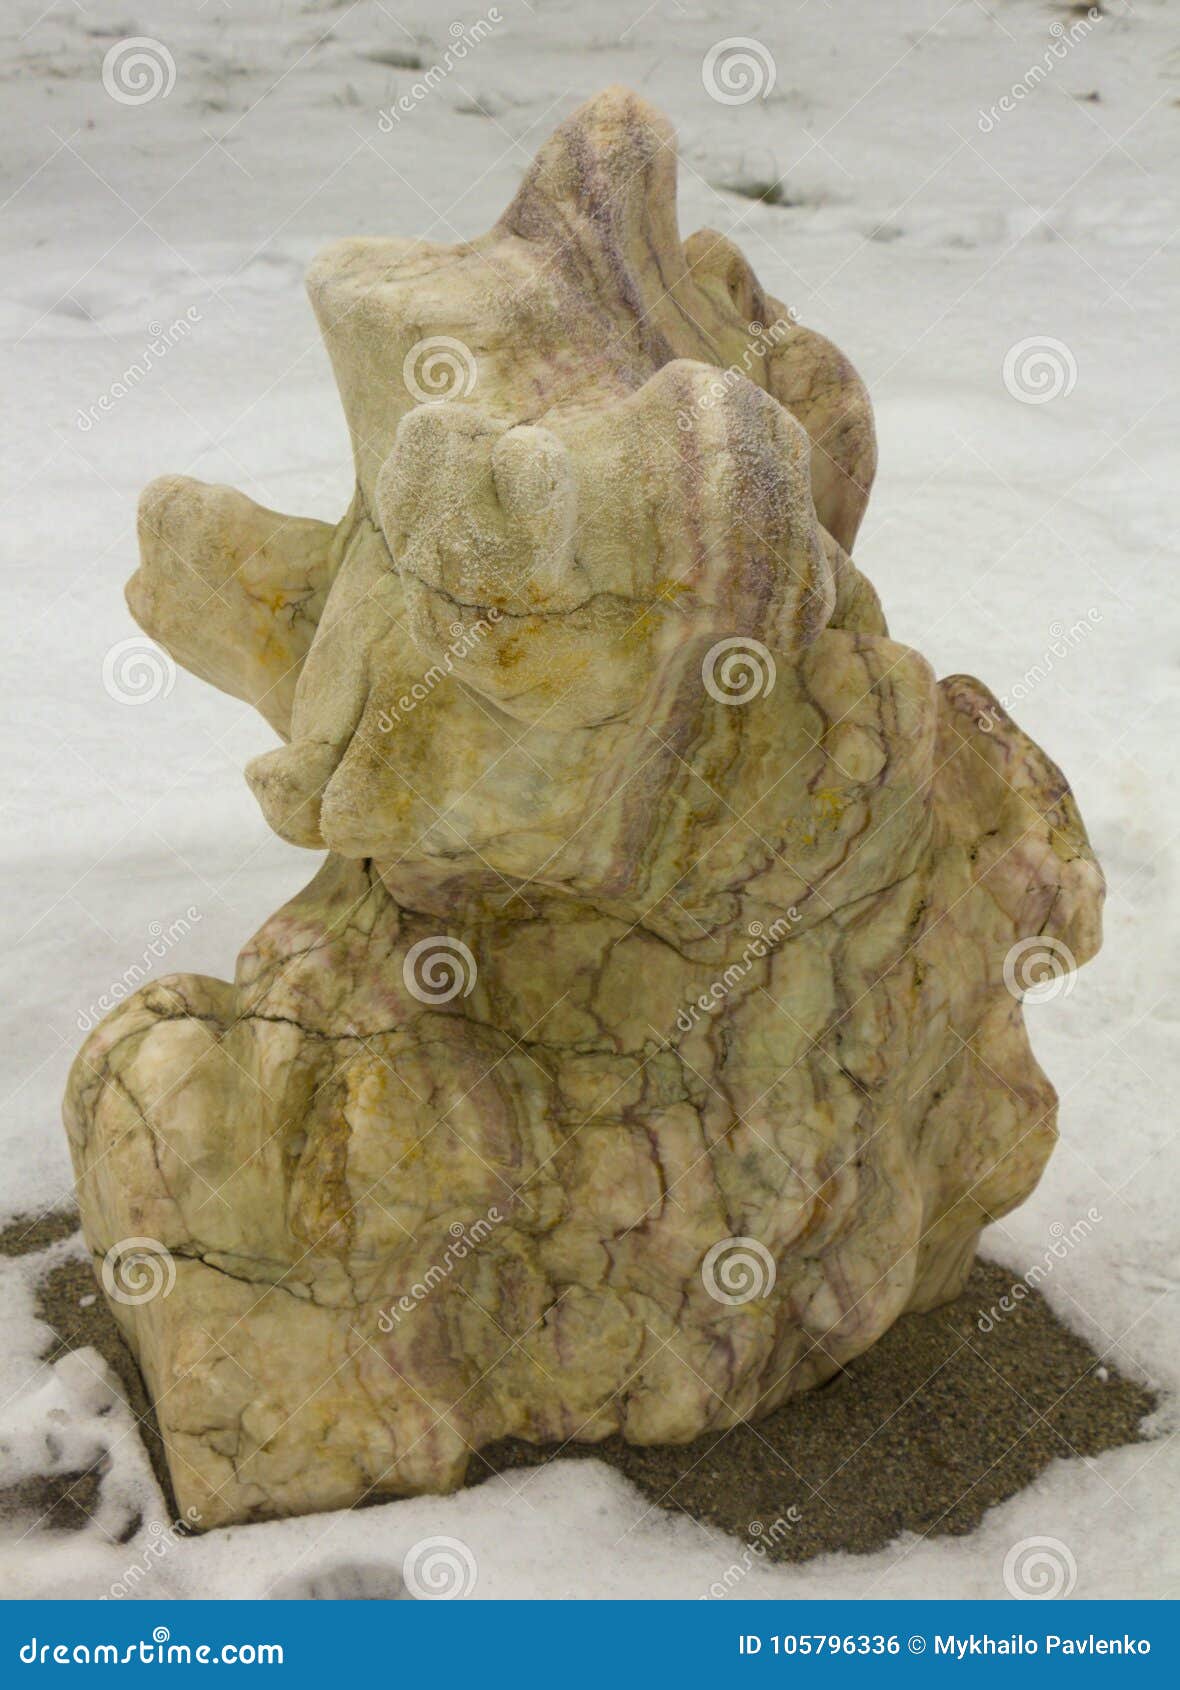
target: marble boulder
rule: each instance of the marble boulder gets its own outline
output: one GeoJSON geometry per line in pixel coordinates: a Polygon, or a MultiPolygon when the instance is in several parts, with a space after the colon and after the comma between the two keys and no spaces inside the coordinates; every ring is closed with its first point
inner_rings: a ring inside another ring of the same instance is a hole
{"type": "Polygon", "coordinates": [[[65,1111],[86,1234],[103,1287],[154,1399],[179,1507],[206,1526],[454,1488],[492,1440],[682,1442],[755,1418],[832,1376],[904,1314],[957,1295],[984,1226],[1029,1195],[1055,1142],[1056,1096],[1029,1049],[1021,1003],[1097,949],[1103,884],[1065,778],[976,679],[944,678],[889,633],[876,593],[850,557],[873,477],[876,445],[866,388],[840,352],[765,293],[737,247],[708,228],[682,241],[676,223],[674,139],[664,118],[628,90],[607,90],[556,130],[492,231],[462,246],[368,237],[334,244],[314,263],[308,283],[352,431],[357,491],[338,525],[268,511],[235,490],[167,476],[144,493],[131,611],[181,665],[262,711],[282,742],[246,770],[268,824],[292,844],[326,854],[308,888],[269,920],[241,953],[233,982],[181,974],[148,985],[91,1033],[73,1069],[65,1111]]]}

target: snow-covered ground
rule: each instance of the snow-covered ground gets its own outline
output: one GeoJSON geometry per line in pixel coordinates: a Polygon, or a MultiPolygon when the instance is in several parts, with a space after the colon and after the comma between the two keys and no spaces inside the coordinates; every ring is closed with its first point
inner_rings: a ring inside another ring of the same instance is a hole
{"type": "MultiPolygon", "coordinates": [[[[65,1206],[71,1183],[58,1103],[81,1030],[130,967],[229,974],[243,939],[310,876],[311,859],[270,835],[240,773],[273,739],[260,717],[184,674],[138,672],[119,646],[135,634],[120,591],[133,566],[136,491],[166,469],[236,484],[264,504],[335,520],[351,492],[346,430],[300,277],[324,242],[352,232],[468,238],[494,221],[538,143],[583,97],[620,80],[668,110],[682,134],[681,230],[709,225],[737,239],[770,289],[849,353],[875,396],[882,466],[856,559],[881,590],[893,631],[947,671],[980,674],[1069,774],[1110,883],[1106,947],[1069,995],[1028,1013],[1037,1052],[1062,1093],[1061,1145],[1035,1198],[987,1237],[988,1252],[1020,1273],[1092,1207],[1102,1218],[1043,1285],[1056,1311],[1118,1365],[1165,1392],[1157,1441],[1052,1469],[967,1538],[900,1541],[878,1555],[751,1570],[741,1596],[1006,1595],[1002,1567],[1014,1542],[1049,1535],[1069,1547],[1079,1596],[1177,1595],[1180,1557],[1163,1541],[1179,1488],[1176,1246],[1177,940],[1176,538],[1166,454],[1176,435],[1180,38],[1168,0],[1106,0],[1091,13],[1038,0],[593,0],[512,0],[450,12],[422,1],[7,0],[3,85],[3,515],[6,701],[3,1218],[65,1206]],[[701,64],[716,42],[749,36],[756,97],[727,104],[706,88],[701,64]],[[414,53],[427,68],[481,18],[492,27],[421,99],[421,73],[388,62],[414,53]],[[154,42],[144,84],[112,48],[139,35],[154,42]],[[124,372],[155,342],[150,370],[121,394],[124,372]],[[781,182],[778,205],[734,191],[781,182]]],[[[457,1495],[174,1540],[127,1408],[112,1398],[93,1351],[44,1365],[31,1284],[77,1240],[1,1265],[0,1441],[11,1477],[112,1454],[98,1526],[70,1537],[33,1533],[0,1549],[9,1593],[102,1595],[144,1563],[139,1595],[390,1594],[409,1546],[440,1533],[467,1544],[479,1566],[476,1596],[696,1596],[741,1554],[740,1545],[655,1510],[601,1464],[563,1462],[457,1495]],[[122,1548],[104,1536],[139,1510],[145,1523],[122,1548]]]]}

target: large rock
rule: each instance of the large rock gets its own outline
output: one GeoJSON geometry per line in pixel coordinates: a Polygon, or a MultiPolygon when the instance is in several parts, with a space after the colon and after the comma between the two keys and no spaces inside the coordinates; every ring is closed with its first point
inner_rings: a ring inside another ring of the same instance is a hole
{"type": "Polygon", "coordinates": [[[662,118],[627,91],[609,91],[579,110],[546,145],[502,221],[471,245],[348,240],[319,259],[309,282],[353,430],[357,495],[339,527],[274,514],[233,491],[170,477],[145,493],[132,610],[181,663],[260,708],[287,741],[248,770],[268,822],[288,840],[331,853],[306,891],[268,921],[240,958],[235,984],[181,975],[144,989],[96,1029],[75,1064],[66,1108],[85,1226],[110,1302],[143,1368],[165,1438],[179,1504],[207,1525],[454,1486],[491,1439],[680,1441],[763,1414],[864,1351],[900,1314],[958,1293],[983,1226],[1029,1194],[1055,1139],[1055,1095],[1028,1049],[1020,999],[1095,951],[1103,884],[1064,778],[975,679],[936,680],[920,655],[890,640],[875,593],[848,558],[874,471],[872,417],[863,385],[837,350],[764,294],[738,250],[709,230],[678,239],[672,138],[662,118]]]}

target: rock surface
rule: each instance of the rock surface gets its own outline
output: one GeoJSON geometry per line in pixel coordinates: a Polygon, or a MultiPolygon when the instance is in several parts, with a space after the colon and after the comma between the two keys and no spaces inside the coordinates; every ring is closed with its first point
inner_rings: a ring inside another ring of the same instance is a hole
{"type": "Polygon", "coordinates": [[[617,89],[586,104],[547,143],[501,222],[471,245],[347,240],[317,260],[309,282],[353,432],[358,492],[339,527],[267,512],[236,492],[169,477],[146,491],[131,609],[182,664],[262,710],[286,742],[247,771],[268,821],[285,839],[330,853],[310,886],[266,924],[240,957],[235,983],[182,975],[145,988],[100,1025],[77,1058],[66,1107],[86,1237],[158,1412],[179,1504],[207,1525],[455,1486],[473,1451],[494,1440],[678,1442],[764,1414],[865,1350],[901,1314],[960,1292],[982,1227],[1029,1194],[1055,1139],[1055,1095],[1028,1048],[1020,1000],[1097,949],[1102,883],[1064,777],[973,678],[936,679],[918,654],[891,640],[874,591],[849,558],[876,461],[865,388],[836,349],[763,294],[740,253],[711,230],[678,239],[672,137],[658,113],[617,89]]]}

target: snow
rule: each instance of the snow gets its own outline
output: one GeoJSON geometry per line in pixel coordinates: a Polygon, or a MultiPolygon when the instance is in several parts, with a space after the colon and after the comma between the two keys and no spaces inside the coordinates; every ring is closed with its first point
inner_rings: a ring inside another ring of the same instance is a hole
{"type": "MultiPolygon", "coordinates": [[[[119,591],[133,564],[137,489],[165,469],[235,483],[264,504],[335,520],[351,490],[346,429],[300,279],[313,252],[346,233],[471,237],[507,203],[534,148],[581,99],[613,80],[631,84],[673,116],[682,138],[681,229],[711,226],[737,239],[767,287],[850,354],[875,396],[882,466],[856,559],[882,592],[892,629],[945,672],[979,673],[1068,772],[1110,883],[1106,948],[1066,997],[1028,1012],[1036,1049],[1062,1094],[1061,1144],[1034,1199],[987,1235],[987,1252],[1020,1273],[1092,1206],[1102,1218],[1042,1284],[1055,1310],[1117,1366],[1166,1392],[1156,1442],[1054,1467],[965,1539],[901,1540],[879,1554],[749,1571],[740,1596],[997,1596],[1013,1543],[1049,1534],[1072,1548],[1079,1596],[1175,1595],[1180,1568],[1159,1519],[1178,1482],[1175,1214],[1177,744],[1173,533],[1167,455],[1175,434],[1176,137],[1180,49],[1165,0],[1105,1],[1097,18],[1040,0],[820,0],[742,10],[694,0],[499,0],[500,23],[424,98],[389,54],[440,63],[453,17],[427,4],[124,4],[8,0],[2,117],[8,175],[0,329],[8,394],[2,437],[9,776],[5,812],[4,1218],[63,1207],[71,1185],[58,1101],[87,1013],[133,966],[228,975],[243,939],[310,876],[312,861],[270,835],[240,776],[244,760],[273,743],[262,719],[184,674],[158,673],[158,697],[122,704],[104,686],[104,660],[134,632],[119,591]],[[770,97],[724,105],[702,83],[703,55],[734,30],[762,42],[776,62],[770,97]],[[144,104],[121,103],[103,89],[103,57],[128,35],[162,42],[176,67],[172,91],[144,104]],[[1022,403],[1004,387],[1004,358],[1019,341],[1051,338],[1065,391],[1045,403],[1022,403]],[[183,319],[188,324],[125,395],[99,406],[150,343],[183,319]],[[782,181],[779,206],[734,191],[782,181]],[[411,108],[380,124],[399,93],[411,108]]],[[[565,1461],[459,1494],[177,1540],[126,1408],[92,1350],[49,1364],[31,1300],[33,1279],[79,1246],[76,1239],[1,1266],[4,1484],[110,1452],[97,1522],[74,1536],[13,1529],[0,1557],[9,1592],[202,1596],[399,1594],[403,1554],[427,1536],[459,1539],[476,1556],[476,1596],[701,1596],[743,1549],[685,1517],[665,1516],[601,1463],[565,1461]]]]}

